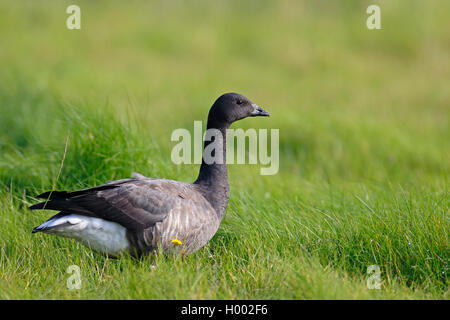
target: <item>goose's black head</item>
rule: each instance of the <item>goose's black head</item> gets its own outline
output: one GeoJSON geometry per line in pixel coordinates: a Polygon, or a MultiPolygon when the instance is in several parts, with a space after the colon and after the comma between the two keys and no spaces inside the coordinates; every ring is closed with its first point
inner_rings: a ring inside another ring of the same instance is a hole
{"type": "Polygon", "coordinates": [[[269,116],[269,113],[242,95],[237,93],[227,93],[220,96],[215,102],[209,111],[208,120],[208,127],[215,127],[217,128],[230,125],[234,122],[248,117],[263,116],[269,116]]]}

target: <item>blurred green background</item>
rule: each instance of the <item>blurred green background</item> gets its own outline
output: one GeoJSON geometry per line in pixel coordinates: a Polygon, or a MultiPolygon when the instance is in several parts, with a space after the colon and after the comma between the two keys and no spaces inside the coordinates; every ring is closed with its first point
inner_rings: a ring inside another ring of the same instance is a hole
{"type": "Polygon", "coordinates": [[[450,32],[449,1],[31,1],[0,1],[0,221],[1,225],[0,298],[10,298],[292,298],[448,298],[449,227],[448,206],[448,174],[450,142],[450,32]],[[232,127],[280,129],[280,172],[273,176],[260,176],[258,165],[229,165],[231,203],[221,229],[208,247],[185,262],[164,260],[154,272],[148,271],[148,261],[110,260],[96,255],[71,240],[29,235],[31,229],[50,215],[26,211],[30,196],[53,187],[60,189],[85,187],[130,175],[133,170],[152,177],[194,181],[199,165],[174,165],[170,160],[172,130],[179,128],[193,129],[193,120],[205,120],[210,106],[220,94],[231,91],[242,93],[271,113],[270,119],[247,119],[232,127]],[[82,264],[90,278],[84,290],[68,292],[63,281],[67,265],[82,264]],[[383,290],[367,290],[365,269],[372,264],[382,267],[383,290]],[[381,6],[381,30],[366,29],[366,7],[372,3],[381,6]],[[81,30],[66,29],[66,7],[74,3],[81,7],[81,30]],[[61,174],[56,182],[67,135],[68,151],[61,174]],[[153,284],[144,289],[135,287],[142,278],[153,284]]]}

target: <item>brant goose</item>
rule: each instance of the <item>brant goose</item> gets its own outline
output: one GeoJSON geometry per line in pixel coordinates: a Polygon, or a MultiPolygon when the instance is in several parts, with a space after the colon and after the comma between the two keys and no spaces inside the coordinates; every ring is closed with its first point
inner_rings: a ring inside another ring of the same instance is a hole
{"type": "MultiPolygon", "coordinates": [[[[112,181],[100,186],[74,191],[48,191],[36,197],[46,201],[31,206],[30,210],[41,209],[60,211],[44,223],[33,229],[32,233],[41,232],[75,239],[96,251],[109,256],[116,256],[123,252],[129,252],[133,257],[162,249],[164,253],[176,251],[182,254],[189,254],[203,247],[215,234],[224,215],[229,198],[229,190],[226,160],[226,131],[233,122],[247,117],[262,116],[270,116],[267,112],[242,95],[235,93],[227,93],[219,97],[210,109],[207,122],[207,129],[217,129],[222,135],[222,139],[218,139],[214,148],[223,150],[223,161],[207,162],[205,149],[198,179],[193,184],[163,179],[153,179],[134,173],[132,178],[112,181]]],[[[205,139],[204,148],[213,142],[205,139]]]]}

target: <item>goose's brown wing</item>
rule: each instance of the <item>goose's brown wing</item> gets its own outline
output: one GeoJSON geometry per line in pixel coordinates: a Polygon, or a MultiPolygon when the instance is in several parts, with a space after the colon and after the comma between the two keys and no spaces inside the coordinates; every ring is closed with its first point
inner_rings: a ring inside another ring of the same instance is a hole
{"type": "Polygon", "coordinates": [[[176,207],[176,203],[186,198],[186,194],[183,191],[183,187],[161,180],[147,179],[149,180],[128,179],[113,181],[108,184],[86,189],[74,191],[62,191],[48,192],[37,196],[49,200],[39,203],[30,207],[30,209],[42,209],[57,210],[66,213],[77,214],[101,218],[110,221],[115,222],[132,231],[142,230],[152,226],[166,217],[172,208],[176,207]]]}

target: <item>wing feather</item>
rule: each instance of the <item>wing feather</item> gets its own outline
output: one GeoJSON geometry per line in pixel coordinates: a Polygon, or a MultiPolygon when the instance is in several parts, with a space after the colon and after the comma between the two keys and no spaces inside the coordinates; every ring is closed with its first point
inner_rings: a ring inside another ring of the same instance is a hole
{"type": "Polygon", "coordinates": [[[185,200],[184,189],[172,183],[168,183],[164,180],[150,179],[123,179],[115,182],[113,181],[105,185],[74,191],[64,191],[46,192],[37,197],[48,199],[48,201],[39,203],[30,207],[30,209],[43,209],[56,210],[84,215],[93,216],[117,223],[132,231],[142,230],[148,228],[165,219],[172,209],[177,207],[177,202],[185,200]]]}

